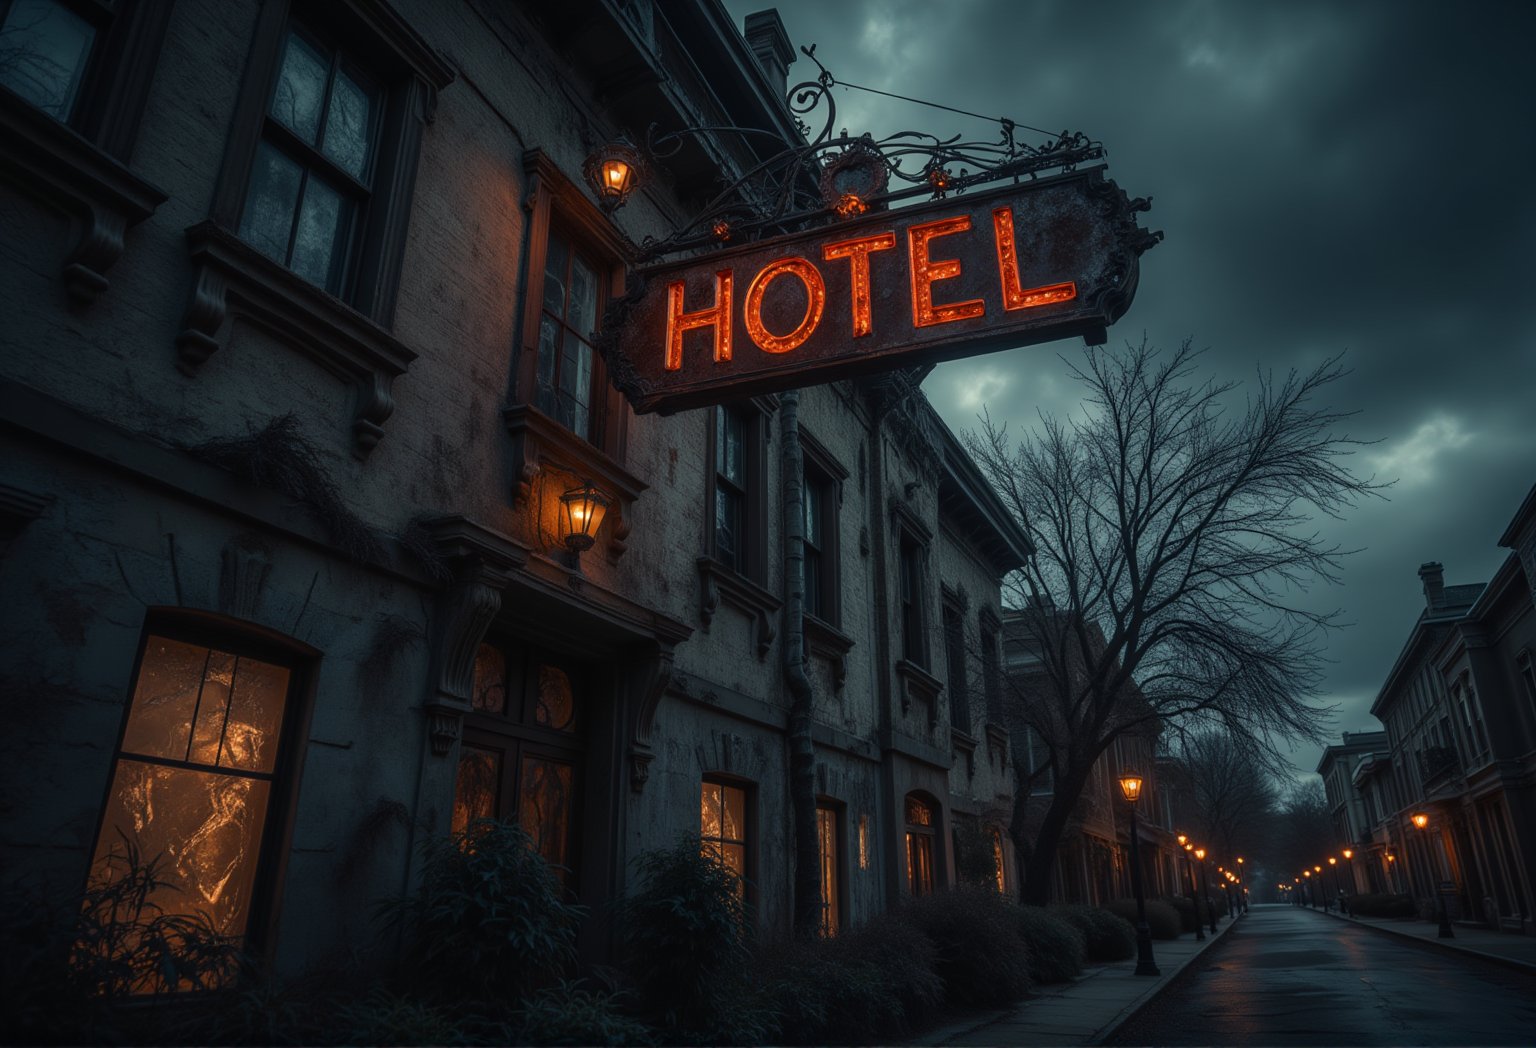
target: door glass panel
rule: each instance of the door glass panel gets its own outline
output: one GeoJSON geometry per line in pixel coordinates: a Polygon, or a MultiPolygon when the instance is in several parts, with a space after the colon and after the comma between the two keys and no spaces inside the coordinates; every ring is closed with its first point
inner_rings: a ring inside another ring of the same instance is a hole
{"type": "Polygon", "coordinates": [[[499,714],[504,713],[507,671],[506,655],[494,645],[483,644],[478,647],[475,659],[472,704],[474,710],[486,713],[499,714]]]}
{"type": "Polygon", "coordinates": [[[539,725],[556,730],[567,731],[576,731],[576,708],[572,684],[568,675],[562,670],[554,666],[540,665],[539,670],[538,690],[535,712],[535,720],[539,725]]]}
{"type": "Polygon", "coordinates": [[[569,849],[574,806],[574,768],[568,763],[531,756],[523,758],[520,790],[519,823],[533,839],[536,850],[551,864],[569,869],[572,862],[569,849]]]}
{"type": "Polygon", "coordinates": [[[474,820],[495,818],[497,813],[503,755],[495,751],[464,744],[461,748],[455,788],[455,797],[451,825],[452,832],[463,832],[474,820]]]}

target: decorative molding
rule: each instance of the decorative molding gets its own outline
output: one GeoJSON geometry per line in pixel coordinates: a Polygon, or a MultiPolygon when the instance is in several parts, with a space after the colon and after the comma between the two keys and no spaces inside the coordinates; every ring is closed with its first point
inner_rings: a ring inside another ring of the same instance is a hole
{"type": "Polygon", "coordinates": [[[975,753],[978,742],[976,737],[957,727],[951,727],[951,741],[953,751],[964,759],[968,777],[973,778],[975,774],[975,753]]]}
{"type": "Polygon", "coordinates": [[[770,592],[712,557],[702,556],[696,560],[700,584],[700,617],[706,632],[722,601],[746,614],[753,619],[756,653],[760,661],[765,658],[776,636],[775,616],[783,602],[770,592]]]}
{"type": "Polygon", "coordinates": [[[835,627],[814,616],[805,615],[803,623],[808,649],[811,655],[827,659],[831,665],[834,691],[841,691],[845,683],[847,674],[847,656],[856,643],[853,639],[835,627]]]}
{"type": "Polygon", "coordinates": [[[632,529],[633,504],[649,486],[604,452],[530,404],[524,403],[504,408],[503,420],[512,442],[512,495],[514,504],[526,504],[532,497],[533,485],[541,470],[549,468],[570,474],[576,484],[589,480],[614,498],[601,527],[609,563],[617,563],[627,549],[627,539],[632,529]]]}
{"type": "Polygon", "coordinates": [[[480,643],[502,605],[502,594],[513,576],[526,562],[528,549],[510,538],[460,516],[446,516],[423,522],[433,543],[452,572],[453,580],[439,596],[435,613],[431,655],[431,687],[425,703],[432,752],[440,756],[448,754],[459,735],[463,715],[471,709],[475,657],[480,643]]]}
{"type": "Polygon", "coordinates": [[[126,231],[149,217],[168,197],[166,193],[140,177],[70,127],[49,116],[6,88],[0,88],[0,173],[24,191],[71,216],[75,221],[74,241],[67,253],[61,275],[71,307],[81,311],[92,304],[110,285],[106,274],[123,253],[126,231]]]}
{"type": "Polygon", "coordinates": [[[936,723],[938,706],[937,700],[943,689],[943,683],[924,668],[903,657],[895,663],[895,671],[901,682],[901,707],[904,714],[909,712],[914,701],[924,704],[927,709],[930,728],[936,723]]]}
{"type": "Polygon", "coordinates": [[[378,323],[269,258],[211,220],[188,228],[186,233],[194,274],[193,292],[175,340],[178,369],[191,377],[220,346],[220,333],[227,315],[243,315],[345,382],[351,383],[357,393],[351,427],[353,456],[364,460],[383,436],[383,424],[393,412],[392,383],[418,356],[378,323]]]}
{"type": "Polygon", "coordinates": [[[218,596],[219,608],[224,614],[247,621],[256,621],[262,593],[272,566],[270,549],[258,539],[250,536],[239,536],[227,542],[222,551],[218,596]]]}
{"type": "Polygon", "coordinates": [[[660,643],[655,652],[641,662],[638,671],[631,675],[634,710],[628,750],[631,789],[637,793],[643,792],[648,776],[649,765],[654,756],[651,739],[656,709],[674,676],[674,644],[660,643]]]}

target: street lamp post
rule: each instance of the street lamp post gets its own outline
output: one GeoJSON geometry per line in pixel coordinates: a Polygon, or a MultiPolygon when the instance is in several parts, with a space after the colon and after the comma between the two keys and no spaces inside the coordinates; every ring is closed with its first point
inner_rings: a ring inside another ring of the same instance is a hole
{"type": "Polygon", "coordinates": [[[1209,932],[1214,936],[1217,931],[1215,914],[1210,900],[1208,880],[1207,880],[1205,864],[1206,848],[1196,848],[1193,853],[1200,862],[1200,876],[1201,890],[1209,918],[1209,932]]]}
{"type": "Polygon", "coordinates": [[[1197,941],[1203,941],[1205,937],[1202,928],[1203,922],[1201,918],[1199,903],[1194,873],[1194,864],[1192,856],[1194,846],[1188,840],[1186,835],[1180,834],[1177,839],[1186,852],[1186,865],[1189,876],[1190,890],[1190,898],[1195,919],[1195,937],[1197,941]]]}
{"type": "Polygon", "coordinates": [[[1312,871],[1303,869],[1302,873],[1305,880],[1305,890],[1308,904],[1315,909],[1317,905],[1316,893],[1313,889],[1311,879],[1312,871]]]}
{"type": "MultiPolygon", "coordinates": [[[[1437,913],[1439,922],[1438,937],[1444,939],[1456,937],[1450,923],[1445,902],[1445,894],[1440,884],[1431,884],[1431,890],[1435,892],[1437,913]]],[[[1425,848],[1427,853],[1429,849],[1427,828],[1429,820],[1427,814],[1417,813],[1411,816],[1414,826],[1425,833],[1425,848]]]]}
{"type": "Polygon", "coordinates": [[[1330,911],[1330,900],[1326,893],[1326,888],[1321,878],[1322,869],[1321,865],[1314,865],[1313,872],[1317,874],[1317,879],[1313,882],[1317,887],[1322,897],[1323,903],[1323,908],[1325,913],[1330,911]]]}
{"type": "MultiPolygon", "coordinates": [[[[1245,914],[1248,913],[1247,888],[1240,889],[1240,896],[1242,905],[1242,909],[1245,914]]],[[[1240,882],[1244,863],[1244,858],[1240,856],[1237,859],[1240,882]]]]}
{"type": "Polygon", "coordinates": [[[1338,903],[1341,916],[1348,916],[1346,900],[1342,888],[1342,882],[1339,876],[1338,861],[1336,857],[1330,856],[1328,860],[1329,864],[1332,869],[1338,903]]]}
{"type": "Polygon", "coordinates": [[[1154,961],[1150,931],[1145,912],[1145,904],[1140,865],[1136,805],[1142,786],[1142,777],[1131,772],[1123,772],[1119,780],[1122,791],[1130,807],[1130,858],[1133,890],[1137,905],[1137,963],[1135,975],[1159,976],[1160,972],[1154,961]]]}

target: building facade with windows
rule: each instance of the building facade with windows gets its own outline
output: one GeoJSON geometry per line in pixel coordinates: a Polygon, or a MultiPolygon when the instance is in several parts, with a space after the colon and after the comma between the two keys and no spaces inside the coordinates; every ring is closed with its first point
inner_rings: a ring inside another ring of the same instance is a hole
{"type": "MultiPolygon", "coordinates": [[[[636,855],[692,833],[736,871],[765,933],[788,928],[792,877],[786,746],[784,432],[778,397],[660,416],[634,414],[610,383],[594,340],[645,236],[663,237],[732,172],[798,135],[782,96],[792,51],[775,14],[752,16],[744,38],[716,0],[589,0],[562,5],[368,0],[86,3],[16,0],[0,7],[0,34],[30,61],[0,67],[0,289],[0,587],[7,593],[0,864],[66,894],[133,854],[158,858],[192,904],[285,972],[302,971],[375,934],[372,902],[410,889],[418,843],[484,816],[516,818],[594,914],[625,891],[636,855]],[[756,127],[770,136],[693,135],[612,215],[597,207],[582,166],[596,146],[652,124],[756,127]]],[[[998,717],[999,579],[1028,547],[920,392],[913,374],[805,389],[796,436],[804,452],[805,648],[813,692],[824,916],[830,931],[956,881],[956,831],[965,822],[991,834],[1011,804],[1014,758],[998,717]]],[[[601,916],[582,932],[589,958],[608,950],[601,916]]],[[[1006,884],[1012,845],[995,833],[998,882],[1006,884]]]]}

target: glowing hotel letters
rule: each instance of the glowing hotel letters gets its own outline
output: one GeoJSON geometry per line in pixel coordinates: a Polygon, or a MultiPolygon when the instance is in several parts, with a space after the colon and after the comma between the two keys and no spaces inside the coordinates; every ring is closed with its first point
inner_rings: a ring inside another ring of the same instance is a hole
{"type": "Polygon", "coordinates": [[[1074,336],[1098,343],[1134,297],[1140,254],[1156,240],[1134,221],[1147,202],[1129,200],[1098,167],[1045,179],[892,210],[641,271],[639,288],[610,315],[606,348],[614,380],[637,410],[665,412],[839,378],[1074,336]]]}

